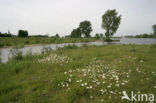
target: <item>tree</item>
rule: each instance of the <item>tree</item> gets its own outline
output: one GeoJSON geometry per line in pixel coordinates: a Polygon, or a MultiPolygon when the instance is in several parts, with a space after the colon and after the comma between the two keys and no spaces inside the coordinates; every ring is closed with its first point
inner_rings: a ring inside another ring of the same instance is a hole
{"type": "Polygon", "coordinates": [[[156,24],[152,26],[154,36],[155,35],[156,35],[156,24]]]}
{"type": "Polygon", "coordinates": [[[28,37],[28,32],[25,30],[19,30],[18,33],[18,37],[28,37]]]}
{"type": "Polygon", "coordinates": [[[100,34],[96,33],[95,38],[98,39],[100,38],[100,34]]]}
{"type": "Polygon", "coordinates": [[[59,38],[59,34],[58,33],[54,36],[57,38],[59,38]]]}
{"type": "Polygon", "coordinates": [[[80,28],[82,35],[83,33],[86,38],[91,37],[90,34],[92,31],[92,26],[90,21],[84,20],[86,21],[82,21],[79,26],[79,27],[80,28]]]}
{"type": "Polygon", "coordinates": [[[80,28],[76,28],[78,29],[73,29],[73,31],[71,33],[70,37],[73,38],[81,38],[81,32],[80,28]]]}
{"type": "Polygon", "coordinates": [[[103,38],[103,34],[101,32],[100,34],[100,38],[103,38]]]}
{"type": "Polygon", "coordinates": [[[102,28],[106,30],[105,37],[106,35],[106,40],[110,40],[110,36],[113,36],[114,32],[115,34],[116,32],[119,27],[121,19],[121,15],[118,16],[118,14],[115,9],[111,10],[107,10],[103,16],[102,17],[102,28]]]}
{"type": "Polygon", "coordinates": [[[12,36],[10,35],[12,35],[8,29],[8,35],[12,36]]]}

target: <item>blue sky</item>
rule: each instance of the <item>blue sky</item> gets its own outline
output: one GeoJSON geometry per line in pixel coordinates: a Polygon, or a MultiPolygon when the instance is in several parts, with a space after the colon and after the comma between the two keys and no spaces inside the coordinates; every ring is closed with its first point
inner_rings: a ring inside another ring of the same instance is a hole
{"type": "Polygon", "coordinates": [[[106,10],[111,9],[117,9],[118,13],[122,15],[121,25],[120,26],[115,36],[126,35],[134,35],[144,33],[152,33],[152,29],[151,26],[156,23],[156,0],[0,0],[0,32],[7,32],[9,29],[13,34],[17,34],[18,30],[21,29],[28,30],[29,34],[33,35],[38,34],[45,34],[54,35],[58,32],[61,36],[68,35],[69,35],[74,28],[77,28],[80,22],[86,20],[90,20],[92,24],[93,30],[94,31],[91,33],[92,37],[96,33],[105,33],[105,32],[101,27],[102,20],[102,16],[105,12],[106,10]]]}

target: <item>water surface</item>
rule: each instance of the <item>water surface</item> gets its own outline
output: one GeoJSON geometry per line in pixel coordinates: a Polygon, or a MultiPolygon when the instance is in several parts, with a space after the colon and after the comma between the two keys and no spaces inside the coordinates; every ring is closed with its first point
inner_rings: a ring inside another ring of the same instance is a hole
{"type": "MultiPolygon", "coordinates": [[[[121,38],[120,41],[114,42],[96,42],[80,43],[69,43],[55,44],[39,45],[34,45],[18,49],[23,52],[21,53],[24,55],[26,55],[30,50],[34,55],[35,53],[40,54],[43,48],[48,47],[53,48],[51,49],[55,50],[59,47],[65,47],[63,46],[71,45],[76,44],[74,45],[80,46],[84,44],[91,45],[102,45],[117,44],[139,44],[137,45],[146,44],[156,44],[156,39],[148,38],[121,38]]],[[[6,63],[12,56],[10,52],[10,50],[13,48],[11,47],[7,48],[0,48],[0,55],[1,61],[2,63],[6,63]]]]}

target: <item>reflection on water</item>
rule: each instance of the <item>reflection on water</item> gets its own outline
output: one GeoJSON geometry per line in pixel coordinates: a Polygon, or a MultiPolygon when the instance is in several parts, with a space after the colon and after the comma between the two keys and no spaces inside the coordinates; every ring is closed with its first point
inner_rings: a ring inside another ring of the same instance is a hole
{"type": "MultiPolygon", "coordinates": [[[[53,48],[51,49],[55,50],[59,47],[63,47],[68,45],[72,45],[74,44],[78,46],[81,46],[82,44],[93,45],[102,45],[117,44],[156,44],[156,39],[148,38],[124,38],[120,39],[120,42],[96,42],[80,43],[70,43],[56,44],[42,45],[34,46],[36,45],[22,48],[18,49],[23,53],[21,54],[26,55],[31,49],[31,51],[34,55],[36,53],[40,54],[43,48],[48,47],[53,48]]],[[[6,63],[11,56],[10,50],[13,48],[10,47],[8,48],[0,48],[0,58],[2,63],[6,63]]]]}

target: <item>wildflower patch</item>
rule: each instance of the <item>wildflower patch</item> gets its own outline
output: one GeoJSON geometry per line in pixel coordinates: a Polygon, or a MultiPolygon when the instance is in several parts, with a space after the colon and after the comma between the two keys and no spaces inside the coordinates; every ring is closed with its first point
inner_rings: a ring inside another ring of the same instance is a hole
{"type": "Polygon", "coordinates": [[[45,57],[41,59],[38,59],[38,62],[41,63],[53,63],[51,64],[56,63],[70,63],[68,62],[72,60],[68,57],[63,55],[60,55],[52,53],[53,54],[49,54],[51,55],[45,57]]]}
{"type": "Polygon", "coordinates": [[[67,77],[65,81],[63,82],[58,83],[58,86],[62,88],[66,88],[66,93],[68,94],[72,92],[73,88],[81,88],[85,91],[87,91],[88,92],[83,92],[87,95],[89,95],[90,99],[96,98],[100,98],[98,100],[104,101],[103,100],[105,99],[104,95],[110,98],[115,97],[117,96],[115,95],[120,95],[121,93],[119,88],[121,88],[127,85],[129,81],[129,76],[131,72],[131,70],[130,70],[127,72],[125,72],[120,69],[118,69],[116,65],[105,64],[101,61],[96,60],[92,60],[94,61],[92,62],[84,68],[83,69],[79,69],[79,68],[74,70],[70,69],[69,71],[64,72],[65,77],[67,77]],[[74,79],[71,77],[75,77],[74,79]],[[75,86],[75,87],[73,86],[74,84],[75,86]]]}

